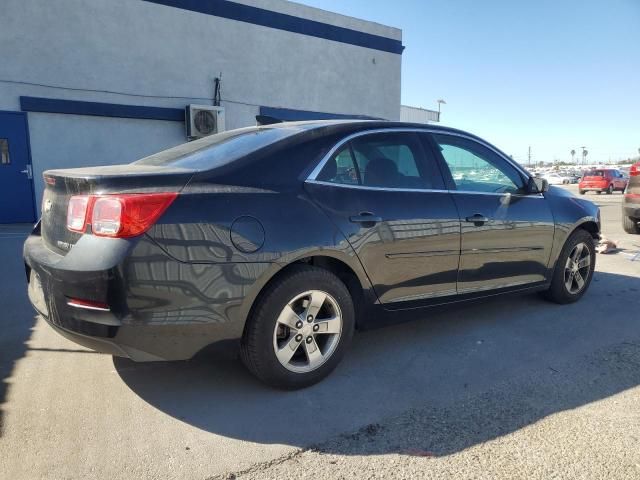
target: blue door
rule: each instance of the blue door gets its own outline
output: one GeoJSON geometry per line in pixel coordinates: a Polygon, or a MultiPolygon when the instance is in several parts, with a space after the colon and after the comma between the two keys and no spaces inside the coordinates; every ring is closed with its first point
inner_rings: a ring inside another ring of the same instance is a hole
{"type": "Polygon", "coordinates": [[[13,223],[24,223],[33,222],[35,217],[32,176],[28,140],[26,113],[20,112],[0,112],[0,224],[13,223]]]}

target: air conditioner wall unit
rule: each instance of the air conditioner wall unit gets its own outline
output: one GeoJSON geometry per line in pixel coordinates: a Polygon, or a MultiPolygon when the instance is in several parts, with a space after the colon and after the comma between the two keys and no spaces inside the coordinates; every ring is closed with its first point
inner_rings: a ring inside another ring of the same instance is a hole
{"type": "Polygon", "coordinates": [[[203,105],[187,105],[185,111],[185,115],[186,135],[189,140],[200,138],[225,131],[225,111],[224,107],[203,105]]]}

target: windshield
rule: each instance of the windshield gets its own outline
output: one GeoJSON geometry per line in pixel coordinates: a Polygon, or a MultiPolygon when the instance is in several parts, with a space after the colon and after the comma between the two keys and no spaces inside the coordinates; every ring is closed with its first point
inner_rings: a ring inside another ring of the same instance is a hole
{"type": "Polygon", "coordinates": [[[168,149],[134,162],[134,164],[141,165],[168,166],[202,170],[218,167],[226,164],[278,141],[282,140],[302,131],[304,129],[295,125],[286,127],[249,127],[213,135],[168,149]]]}

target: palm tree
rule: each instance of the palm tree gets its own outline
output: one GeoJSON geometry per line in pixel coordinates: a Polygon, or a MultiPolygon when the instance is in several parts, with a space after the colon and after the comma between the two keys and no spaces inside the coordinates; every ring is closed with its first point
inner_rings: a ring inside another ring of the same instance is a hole
{"type": "Polygon", "coordinates": [[[572,162],[573,164],[574,162],[574,157],[576,153],[576,152],[573,148],[570,153],[571,154],[572,162]]]}
{"type": "Polygon", "coordinates": [[[588,151],[585,149],[584,149],[582,154],[583,156],[583,162],[586,163],[586,158],[588,154],[588,151]]]}

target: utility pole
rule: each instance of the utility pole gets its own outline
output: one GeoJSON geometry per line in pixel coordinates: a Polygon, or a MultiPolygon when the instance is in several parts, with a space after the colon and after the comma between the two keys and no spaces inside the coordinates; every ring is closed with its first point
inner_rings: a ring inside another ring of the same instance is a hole
{"type": "Polygon", "coordinates": [[[446,104],[446,101],[443,99],[439,99],[437,100],[438,108],[438,122],[440,122],[441,109],[441,105],[444,104],[446,104]]]}
{"type": "Polygon", "coordinates": [[[529,146],[528,149],[528,166],[531,166],[531,146],[529,146]]]}

